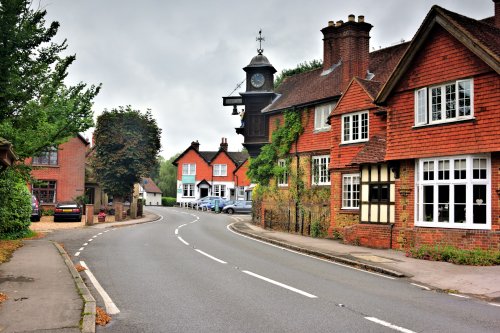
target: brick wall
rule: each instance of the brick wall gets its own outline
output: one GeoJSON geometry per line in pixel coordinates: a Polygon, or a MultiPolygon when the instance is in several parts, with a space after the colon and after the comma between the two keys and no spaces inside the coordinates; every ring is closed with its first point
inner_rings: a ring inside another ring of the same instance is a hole
{"type": "Polygon", "coordinates": [[[196,151],[190,150],[178,161],[177,174],[177,180],[182,180],[182,165],[187,164],[196,163],[196,181],[200,181],[205,179],[209,182],[212,178],[212,169],[208,164],[196,151]]]}
{"type": "Polygon", "coordinates": [[[251,183],[246,174],[248,170],[249,161],[247,160],[246,160],[243,165],[241,165],[235,173],[234,175],[235,179],[235,185],[238,186],[249,186],[250,184],[251,183]]]}

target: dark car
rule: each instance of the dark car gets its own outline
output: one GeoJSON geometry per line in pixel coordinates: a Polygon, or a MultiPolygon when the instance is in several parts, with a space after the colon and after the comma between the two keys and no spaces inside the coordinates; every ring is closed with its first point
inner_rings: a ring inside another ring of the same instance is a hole
{"type": "Polygon", "coordinates": [[[234,204],[230,205],[226,205],[221,211],[229,214],[238,213],[251,213],[252,211],[252,201],[236,201],[234,204]]]}
{"type": "Polygon", "coordinates": [[[60,202],[56,204],[54,212],[54,222],[56,222],[68,220],[72,220],[81,221],[82,215],[82,208],[77,202],[71,201],[66,202],[60,202]]]}
{"type": "Polygon", "coordinates": [[[33,195],[32,194],[31,200],[32,212],[31,217],[31,221],[36,222],[40,221],[42,215],[41,210],[38,199],[33,195]]]}

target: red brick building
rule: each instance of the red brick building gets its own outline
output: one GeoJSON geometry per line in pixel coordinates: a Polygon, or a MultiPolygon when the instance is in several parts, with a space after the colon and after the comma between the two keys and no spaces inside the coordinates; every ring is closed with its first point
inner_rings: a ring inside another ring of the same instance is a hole
{"type": "Polygon", "coordinates": [[[32,193],[37,197],[44,208],[51,208],[59,201],[64,201],[73,200],[77,197],[84,195],[85,191],[85,162],[87,150],[90,143],[80,134],[55,148],[49,149],[38,156],[28,160],[27,162],[32,164],[33,168],[32,173],[32,177],[38,181],[30,185],[32,193]]]}
{"type": "Polygon", "coordinates": [[[229,152],[227,140],[223,137],[218,151],[199,151],[200,144],[196,141],[192,143],[173,163],[177,168],[177,202],[183,203],[192,201],[207,196],[215,196],[232,200],[245,199],[245,193],[249,187],[250,183],[246,176],[248,154],[243,152],[229,152]]]}

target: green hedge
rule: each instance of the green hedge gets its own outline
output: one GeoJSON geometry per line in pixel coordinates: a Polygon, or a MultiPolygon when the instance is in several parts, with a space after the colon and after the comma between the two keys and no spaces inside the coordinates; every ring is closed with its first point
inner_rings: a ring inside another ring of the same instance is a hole
{"type": "Polygon", "coordinates": [[[496,250],[488,250],[477,249],[469,250],[459,249],[453,246],[447,245],[437,245],[433,246],[423,245],[423,246],[411,249],[407,252],[407,256],[420,259],[450,262],[455,264],[464,265],[489,266],[494,265],[500,265],[500,251],[496,250]]]}
{"type": "Polygon", "coordinates": [[[0,238],[5,239],[12,239],[21,238],[30,235],[29,227],[32,208],[31,207],[31,195],[28,189],[25,180],[14,170],[10,168],[0,173],[0,238]]]}
{"type": "Polygon", "coordinates": [[[170,197],[162,197],[162,206],[164,206],[173,207],[176,203],[176,198],[170,197]]]}

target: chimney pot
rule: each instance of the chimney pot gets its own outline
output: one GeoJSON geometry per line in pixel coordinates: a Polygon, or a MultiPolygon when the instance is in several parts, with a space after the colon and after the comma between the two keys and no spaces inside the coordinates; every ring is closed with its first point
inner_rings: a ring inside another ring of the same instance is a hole
{"type": "Polygon", "coordinates": [[[350,14],[348,17],[348,21],[350,22],[354,22],[355,20],[355,15],[354,14],[350,14]]]}
{"type": "Polygon", "coordinates": [[[360,23],[364,22],[364,15],[359,15],[358,18],[358,22],[360,23]]]}
{"type": "Polygon", "coordinates": [[[337,27],[342,25],[344,23],[342,22],[344,21],[340,20],[336,22],[336,25],[337,27]]]}
{"type": "Polygon", "coordinates": [[[334,21],[328,21],[328,25],[329,27],[334,26],[334,21]]]}

